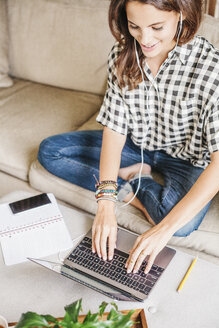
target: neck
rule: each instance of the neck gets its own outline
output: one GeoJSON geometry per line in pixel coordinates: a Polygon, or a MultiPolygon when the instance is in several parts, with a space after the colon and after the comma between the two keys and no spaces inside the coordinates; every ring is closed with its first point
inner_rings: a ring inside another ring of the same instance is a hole
{"type": "Polygon", "coordinates": [[[158,70],[159,68],[162,64],[167,58],[170,51],[172,51],[175,47],[177,42],[173,41],[170,46],[168,50],[167,48],[164,52],[162,52],[156,56],[151,58],[147,58],[146,56],[146,62],[150,68],[150,70],[152,66],[153,67],[158,70]]]}

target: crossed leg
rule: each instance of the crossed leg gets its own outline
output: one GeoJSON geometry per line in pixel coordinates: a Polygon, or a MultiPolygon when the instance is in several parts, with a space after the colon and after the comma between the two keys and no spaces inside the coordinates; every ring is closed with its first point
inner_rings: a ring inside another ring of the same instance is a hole
{"type": "MultiPolygon", "coordinates": [[[[138,174],[141,166],[141,163],[139,163],[123,168],[120,169],[118,175],[124,180],[128,181],[133,178],[134,178],[135,175],[138,174]]],[[[155,225],[154,221],[152,219],[146,209],[137,197],[135,197],[131,202],[132,205],[142,211],[149,223],[150,223],[153,225],[155,225]]],[[[151,166],[147,164],[143,164],[142,173],[143,174],[150,174],[151,172],[151,166]]],[[[123,201],[127,203],[128,202],[133,198],[134,194],[133,192],[130,192],[124,199],[123,201]]]]}

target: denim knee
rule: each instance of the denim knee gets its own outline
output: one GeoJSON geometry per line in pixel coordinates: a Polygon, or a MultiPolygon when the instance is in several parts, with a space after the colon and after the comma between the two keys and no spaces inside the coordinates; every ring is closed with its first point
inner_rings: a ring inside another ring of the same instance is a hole
{"type": "Polygon", "coordinates": [[[188,223],[184,226],[174,233],[174,236],[179,237],[185,237],[190,235],[193,231],[197,230],[199,225],[195,225],[191,222],[188,223]]]}
{"type": "Polygon", "coordinates": [[[38,159],[42,166],[46,167],[48,162],[49,164],[53,158],[54,159],[55,159],[61,156],[56,145],[50,140],[54,137],[50,137],[48,138],[43,140],[40,144],[38,152],[38,159]]]}
{"type": "Polygon", "coordinates": [[[40,143],[37,157],[38,157],[39,162],[43,165],[44,159],[46,152],[47,154],[50,153],[46,150],[48,147],[47,148],[48,144],[47,139],[44,140],[40,143]]]}
{"type": "Polygon", "coordinates": [[[198,230],[198,229],[204,218],[207,212],[211,202],[209,202],[193,219],[184,226],[174,233],[174,236],[181,237],[185,237],[190,235],[193,231],[198,230]]]}

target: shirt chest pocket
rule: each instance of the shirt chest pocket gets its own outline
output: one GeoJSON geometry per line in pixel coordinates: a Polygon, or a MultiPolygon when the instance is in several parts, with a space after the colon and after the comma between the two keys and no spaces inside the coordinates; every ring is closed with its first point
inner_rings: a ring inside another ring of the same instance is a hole
{"type": "Polygon", "coordinates": [[[193,133],[195,127],[195,123],[197,119],[198,108],[197,105],[197,99],[195,97],[188,99],[184,100],[180,99],[176,101],[174,106],[171,106],[171,108],[168,117],[169,115],[169,121],[170,135],[173,137],[177,137],[184,138],[193,133]]]}
{"type": "Polygon", "coordinates": [[[178,112],[180,118],[183,118],[185,115],[189,117],[189,116],[193,116],[197,109],[197,99],[194,97],[192,97],[192,98],[184,100],[182,99],[178,100],[179,112],[179,114],[178,112]]]}

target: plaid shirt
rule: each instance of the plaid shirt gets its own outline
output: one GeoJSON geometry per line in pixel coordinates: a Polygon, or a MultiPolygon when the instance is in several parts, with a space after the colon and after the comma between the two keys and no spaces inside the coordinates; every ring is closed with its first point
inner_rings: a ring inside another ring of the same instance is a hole
{"type": "Polygon", "coordinates": [[[101,124],[117,132],[125,135],[129,134],[133,142],[140,147],[143,142],[143,148],[151,151],[158,150],[163,150],[171,156],[190,161],[193,165],[205,168],[210,163],[210,153],[219,151],[219,51],[212,46],[204,37],[196,36],[193,40],[183,46],[177,46],[169,53],[167,58],[161,66],[155,78],[145,62],[144,70],[146,75],[145,85],[142,81],[134,90],[128,90],[128,86],[120,89],[116,75],[115,61],[122,48],[116,42],[109,55],[108,62],[108,87],[97,120],[101,124]]]}

